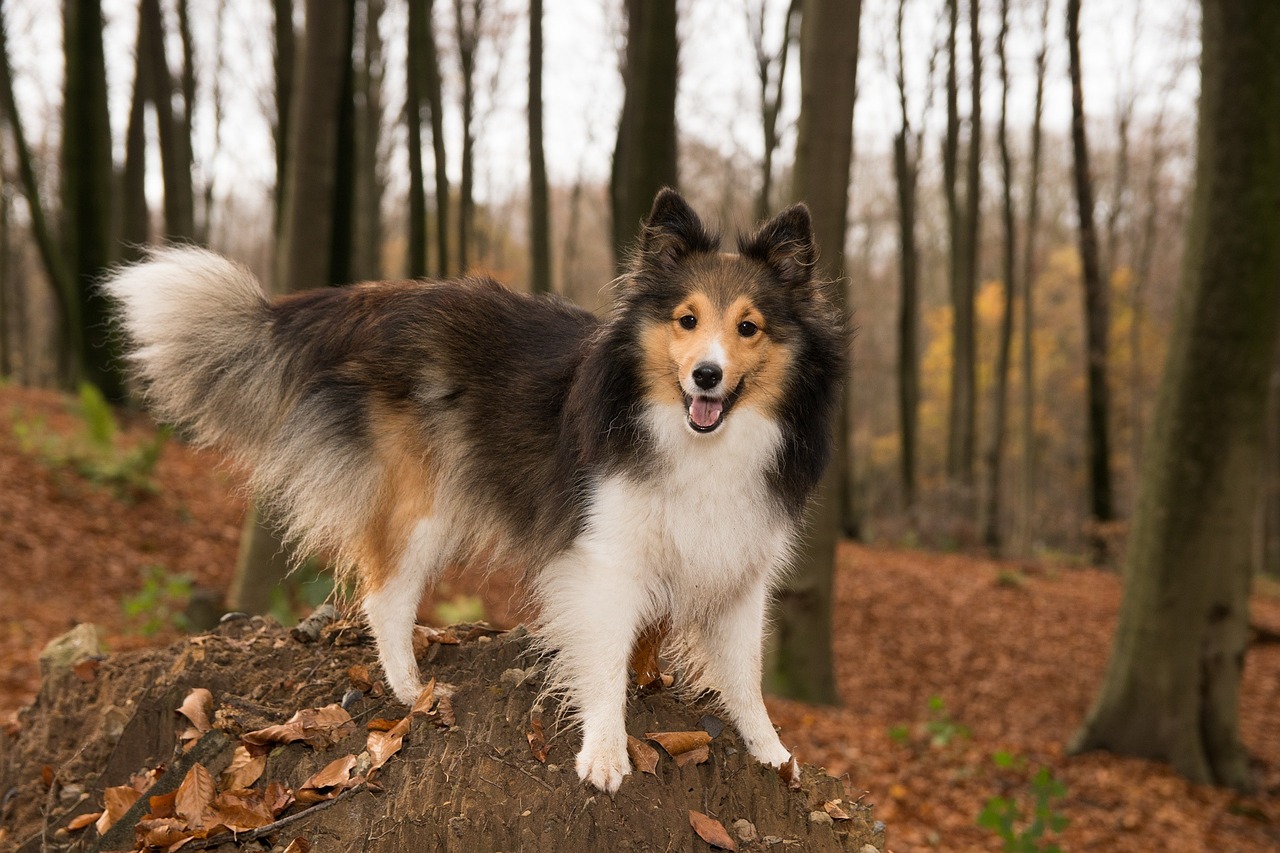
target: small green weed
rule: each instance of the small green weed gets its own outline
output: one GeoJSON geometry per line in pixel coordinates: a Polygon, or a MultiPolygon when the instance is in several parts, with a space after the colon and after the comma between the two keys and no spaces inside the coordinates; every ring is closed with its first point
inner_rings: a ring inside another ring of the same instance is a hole
{"type": "Polygon", "coordinates": [[[125,616],[142,635],[150,637],[167,628],[173,628],[186,631],[190,626],[184,611],[193,591],[193,580],[187,575],[170,573],[160,566],[154,565],[144,568],[142,586],[138,592],[122,600],[121,605],[125,616]]]}
{"type": "MultiPolygon", "coordinates": [[[[1066,787],[1061,781],[1054,779],[1050,770],[1042,767],[1030,780],[1030,794],[1034,804],[1030,815],[1026,814],[1014,796],[1004,797],[998,796],[990,798],[977,818],[977,824],[995,833],[1003,842],[1002,850],[1006,853],[1061,853],[1061,847],[1044,839],[1045,834],[1061,832],[1069,823],[1068,819],[1055,809],[1055,802],[1066,795],[1066,787]]],[[[1025,760],[999,751],[992,758],[1000,768],[1018,770],[1025,766],[1025,760]]]]}
{"type": "Polygon", "coordinates": [[[929,734],[931,744],[935,747],[941,748],[949,745],[957,737],[969,738],[972,733],[968,727],[958,723],[952,719],[941,697],[934,695],[928,701],[930,719],[925,725],[925,730],[929,734]]]}
{"type": "Polygon", "coordinates": [[[459,594],[445,601],[438,603],[433,612],[433,617],[439,625],[450,625],[485,621],[486,613],[483,601],[479,596],[459,594]]]}
{"type": "Polygon", "coordinates": [[[75,435],[65,436],[51,431],[43,418],[14,418],[12,431],[22,451],[39,459],[55,471],[70,470],[89,482],[108,488],[124,499],[155,493],[157,487],[152,475],[171,433],[168,427],[161,427],[153,437],[131,446],[123,446],[119,438],[119,428],[112,408],[97,388],[90,383],[81,383],[75,411],[81,422],[81,428],[75,435]]]}

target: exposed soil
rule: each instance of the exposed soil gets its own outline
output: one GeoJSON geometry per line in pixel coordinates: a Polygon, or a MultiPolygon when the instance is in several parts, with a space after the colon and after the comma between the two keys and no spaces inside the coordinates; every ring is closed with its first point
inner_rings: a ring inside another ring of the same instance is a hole
{"type": "MultiPolygon", "coordinates": [[[[841,551],[836,622],[842,708],[830,709],[770,699],[773,718],[800,757],[847,778],[848,787],[888,825],[888,850],[999,850],[997,836],[975,824],[977,815],[992,796],[1013,797],[1026,812],[1031,807],[1031,778],[1043,766],[1067,789],[1051,806],[1071,823],[1053,838],[1064,850],[1272,851],[1280,848],[1280,643],[1280,593],[1274,583],[1260,582],[1253,603],[1253,622],[1262,630],[1247,656],[1240,716],[1244,741],[1254,759],[1257,793],[1250,796],[1189,784],[1160,764],[1100,754],[1065,759],[1062,748],[1086,712],[1106,663],[1120,595],[1119,579],[1108,572],[849,545],[841,551]],[[991,760],[995,751],[1008,752],[1014,766],[1000,769],[991,760]]],[[[173,628],[146,639],[121,609],[121,599],[137,593],[148,565],[188,575],[202,588],[224,589],[234,564],[243,508],[238,476],[213,456],[170,442],[156,471],[157,493],[128,499],[22,454],[9,428],[14,419],[42,416],[52,430],[73,433],[79,424],[59,395],[0,387],[0,720],[15,721],[17,708],[32,701],[40,684],[36,657],[45,643],[79,621],[99,624],[113,653],[176,640],[173,628]]],[[[490,622],[510,626],[520,599],[500,576],[480,586],[464,577],[452,579],[436,600],[474,592],[483,599],[490,622]]],[[[0,850],[16,844],[16,797],[0,790],[0,850]]],[[[47,724],[39,707],[20,727],[47,724]]],[[[146,423],[139,420],[130,435],[146,436],[146,423]]],[[[284,656],[282,665],[302,667],[304,661],[284,656]]],[[[108,673],[119,659],[114,654],[101,668],[108,673]]],[[[369,655],[361,646],[339,653],[369,655]]],[[[328,691],[337,683],[315,678],[328,691]]]]}

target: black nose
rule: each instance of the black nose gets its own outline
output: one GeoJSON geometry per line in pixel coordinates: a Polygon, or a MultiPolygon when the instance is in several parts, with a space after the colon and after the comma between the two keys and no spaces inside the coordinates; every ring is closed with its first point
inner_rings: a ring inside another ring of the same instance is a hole
{"type": "Polygon", "coordinates": [[[721,368],[713,364],[702,364],[695,367],[692,374],[696,385],[701,389],[706,390],[710,390],[717,386],[721,381],[723,376],[721,368]]]}

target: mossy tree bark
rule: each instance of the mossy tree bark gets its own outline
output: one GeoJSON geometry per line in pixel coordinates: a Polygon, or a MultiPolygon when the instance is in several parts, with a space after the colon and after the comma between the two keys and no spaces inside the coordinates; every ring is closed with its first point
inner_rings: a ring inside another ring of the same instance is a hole
{"type": "MultiPolygon", "coordinates": [[[[813,217],[815,237],[825,257],[818,275],[838,282],[836,293],[843,308],[844,251],[852,145],[852,123],[855,97],[861,3],[844,0],[804,0],[801,24],[801,103],[792,193],[794,199],[808,203],[813,217]]],[[[766,680],[771,691],[806,701],[828,703],[837,702],[831,641],[831,618],[836,550],[844,514],[847,418],[844,402],[840,404],[836,427],[836,455],[825,476],[798,555],[797,567],[780,590],[774,609],[776,632],[768,657],[766,680]]]]}
{"type": "Polygon", "coordinates": [[[1252,534],[1264,471],[1267,385],[1276,354],[1280,307],[1280,93],[1280,7],[1269,0],[1204,0],[1201,103],[1195,191],[1180,300],[1125,568],[1126,585],[1111,661],[1099,696],[1072,749],[1104,749],[1166,761],[1190,779],[1244,788],[1250,784],[1247,760],[1238,732],[1238,697],[1248,633],[1248,594],[1253,566],[1252,534]]]}

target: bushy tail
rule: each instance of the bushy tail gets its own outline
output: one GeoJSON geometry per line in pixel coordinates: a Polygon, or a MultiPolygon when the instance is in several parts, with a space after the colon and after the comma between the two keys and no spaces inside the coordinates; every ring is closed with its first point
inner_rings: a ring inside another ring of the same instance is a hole
{"type": "Polygon", "coordinates": [[[225,446],[253,465],[274,435],[293,397],[280,360],[272,348],[269,301],[256,277],[249,270],[213,252],[191,247],[153,249],[145,261],[118,270],[102,287],[117,302],[119,322],[128,339],[127,357],[143,387],[149,406],[158,418],[187,427],[199,443],[225,446]]]}

